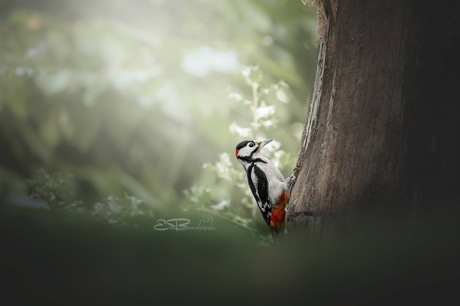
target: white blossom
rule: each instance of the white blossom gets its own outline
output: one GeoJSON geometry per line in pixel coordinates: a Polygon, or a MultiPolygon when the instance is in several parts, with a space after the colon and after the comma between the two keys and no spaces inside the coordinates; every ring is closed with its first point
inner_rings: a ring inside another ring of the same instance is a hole
{"type": "Polygon", "coordinates": [[[250,136],[251,131],[249,128],[245,128],[240,126],[234,122],[233,121],[229,128],[231,133],[245,138],[250,136]]]}
{"type": "Polygon", "coordinates": [[[255,116],[257,121],[258,120],[268,118],[273,115],[275,114],[275,107],[270,105],[266,105],[263,101],[260,106],[256,109],[255,116]]]}

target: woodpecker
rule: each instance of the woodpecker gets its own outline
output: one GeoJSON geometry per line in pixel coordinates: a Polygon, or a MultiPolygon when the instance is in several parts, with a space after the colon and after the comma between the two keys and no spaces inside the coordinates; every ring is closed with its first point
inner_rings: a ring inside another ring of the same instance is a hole
{"type": "Polygon", "coordinates": [[[247,178],[250,189],[255,199],[259,209],[265,221],[273,234],[278,234],[284,230],[285,218],[285,210],[290,194],[290,187],[295,177],[292,176],[286,180],[281,173],[276,167],[270,159],[260,155],[260,150],[274,139],[264,140],[265,141],[247,140],[241,142],[236,146],[235,155],[244,168],[247,174],[247,178]]]}

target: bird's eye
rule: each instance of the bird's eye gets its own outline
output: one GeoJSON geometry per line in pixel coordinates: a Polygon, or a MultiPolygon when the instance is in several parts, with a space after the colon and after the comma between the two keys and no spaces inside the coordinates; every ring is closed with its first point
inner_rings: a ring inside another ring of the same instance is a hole
{"type": "Polygon", "coordinates": [[[254,142],[250,142],[252,143],[249,143],[249,147],[254,147],[255,143],[254,145],[254,142]]]}

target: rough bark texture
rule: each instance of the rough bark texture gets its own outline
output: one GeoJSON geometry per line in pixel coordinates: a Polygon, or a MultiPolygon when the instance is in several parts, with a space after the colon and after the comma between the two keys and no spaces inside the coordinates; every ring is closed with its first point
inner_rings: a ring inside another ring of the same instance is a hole
{"type": "Polygon", "coordinates": [[[456,1],[375,0],[324,0],[319,2],[320,28],[321,33],[315,84],[296,169],[297,180],[293,188],[287,214],[288,229],[300,227],[316,231],[324,230],[326,226],[339,223],[350,224],[364,216],[385,211],[400,215],[409,215],[428,205],[443,205],[448,202],[458,201],[460,164],[460,95],[459,80],[460,4],[456,1]]]}

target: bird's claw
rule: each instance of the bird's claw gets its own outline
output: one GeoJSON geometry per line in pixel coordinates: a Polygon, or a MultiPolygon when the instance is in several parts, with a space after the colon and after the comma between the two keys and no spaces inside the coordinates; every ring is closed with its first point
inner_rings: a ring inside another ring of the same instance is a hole
{"type": "Polygon", "coordinates": [[[296,181],[296,177],[293,173],[291,176],[286,179],[286,181],[288,189],[292,189],[291,188],[295,182],[296,181]]]}

